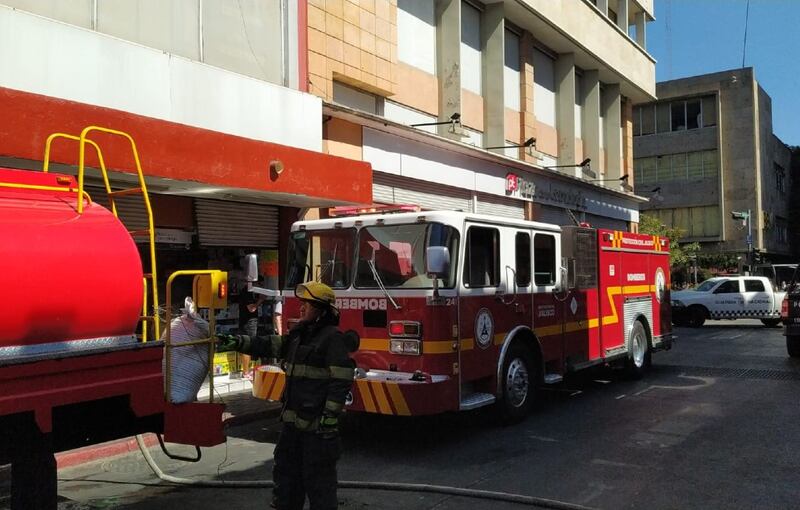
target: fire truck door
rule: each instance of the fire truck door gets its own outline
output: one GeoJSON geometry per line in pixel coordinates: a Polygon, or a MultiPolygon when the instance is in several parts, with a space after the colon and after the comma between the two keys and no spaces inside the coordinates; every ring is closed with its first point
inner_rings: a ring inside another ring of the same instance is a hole
{"type": "Polygon", "coordinates": [[[462,384],[480,380],[489,381],[496,376],[496,364],[503,339],[513,325],[517,324],[519,314],[515,305],[514,282],[514,265],[515,231],[509,228],[467,223],[464,263],[461,294],[459,301],[460,369],[462,384]]]}
{"type": "Polygon", "coordinates": [[[564,314],[564,293],[554,292],[560,278],[557,261],[561,259],[556,238],[553,234],[536,232],[534,236],[533,245],[533,311],[532,322],[534,331],[542,347],[543,360],[548,371],[560,370],[563,364],[564,342],[564,332],[563,328],[564,314]]]}

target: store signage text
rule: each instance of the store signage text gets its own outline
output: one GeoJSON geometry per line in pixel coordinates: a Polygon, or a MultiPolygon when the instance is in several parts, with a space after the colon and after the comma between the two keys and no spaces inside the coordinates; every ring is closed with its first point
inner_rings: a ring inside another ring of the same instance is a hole
{"type": "Polygon", "coordinates": [[[552,203],[570,208],[587,209],[587,200],[582,191],[562,188],[549,184],[545,187],[541,186],[537,187],[533,181],[509,172],[506,176],[506,194],[532,200],[536,199],[537,202],[552,203]]]}

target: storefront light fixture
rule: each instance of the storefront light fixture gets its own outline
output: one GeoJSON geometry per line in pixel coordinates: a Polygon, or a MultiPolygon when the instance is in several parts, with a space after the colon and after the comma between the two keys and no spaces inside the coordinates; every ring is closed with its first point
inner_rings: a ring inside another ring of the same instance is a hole
{"type": "Polygon", "coordinates": [[[600,179],[593,179],[588,182],[607,182],[618,181],[621,187],[627,191],[633,191],[633,187],[628,183],[629,178],[629,174],[623,174],[620,178],[600,179]]]}
{"type": "Polygon", "coordinates": [[[587,158],[577,164],[562,165],[548,166],[543,167],[547,169],[572,168],[581,168],[584,175],[591,177],[596,177],[596,173],[591,170],[591,158],[587,158]]]}
{"type": "Polygon", "coordinates": [[[499,149],[514,148],[524,148],[528,149],[528,153],[531,155],[532,147],[535,147],[536,141],[535,137],[531,137],[521,144],[515,144],[503,146],[485,147],[485,150],[499,149]]]}
{"type": "Polygon", "coordinates": [[[409,126],[414,127],[433,126],[442,125],[451,125],[451,132],[456,132],[456,126],[461,127],[461,114],[458,112],[454,112],[449,118],[449,120],[443,121],[422,123],[412,124],[409,126]]]}

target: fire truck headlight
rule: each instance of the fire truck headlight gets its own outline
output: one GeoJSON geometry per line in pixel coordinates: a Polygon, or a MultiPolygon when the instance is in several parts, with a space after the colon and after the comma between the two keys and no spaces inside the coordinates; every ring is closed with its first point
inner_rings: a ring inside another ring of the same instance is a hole
{"type": "Polygon", "coordinates": [[[403,355],[417,355],[421,354],[421,343],[417,340],[390,340],[390,352],[403,355]]]}

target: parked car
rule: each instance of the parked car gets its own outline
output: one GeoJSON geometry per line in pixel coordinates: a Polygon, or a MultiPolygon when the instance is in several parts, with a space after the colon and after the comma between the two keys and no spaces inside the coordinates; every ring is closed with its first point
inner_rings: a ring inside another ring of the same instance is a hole
{"type": "Polygon", "coordinates": [[[731,276],[714,278],[704,281],[694,290],[676,291],[671,292],[672,316],[673,323],[677,326],[701,327],[707,319],[759,319],[766,327],[775,327],[781,323],[781,306],[786,292],[776,290],[768,278],[761,276],[731,276]]]}

